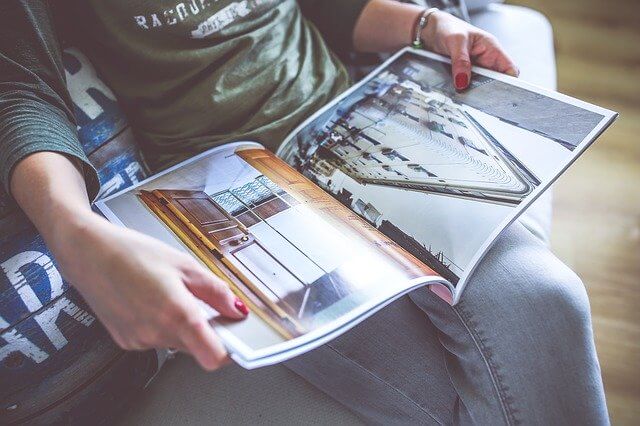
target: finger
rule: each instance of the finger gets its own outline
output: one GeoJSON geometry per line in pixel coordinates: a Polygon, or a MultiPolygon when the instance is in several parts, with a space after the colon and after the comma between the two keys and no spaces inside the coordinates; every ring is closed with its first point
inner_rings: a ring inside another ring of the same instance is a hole
{"type": "Polygon", "coordinates": [[[500,67],[505,71],[500,71],[502,72],[513,77],[517,77],[520,75],[520,71],[518,67],[514,64],[513,65],[513,61],[509,60],[509,64],[507,64],[500,67]]]}
{"type": "Polygon", "coordinates": [[[516,77],[519,75],[519,71],[517,67],[513,61],[505,51],[498,45],[494,48],[496,49],[495,54],[496,57],[494,66],[494,70],[503,73],[516,77]]]}
{"type": "Polygon", "coordinates": [[[187,351],[193,356],[204,370],[213,371],[228,362],[228,356],[226,350],[219,340],[213,329],[206,320],[203,318],[197,322],[188,324],[183,330],[181,336],[183,344],[187,351]]]}
{"type": "Polygon", "coordinates": [[[504,73],[516,77],[519,75],[519,70],[512,59],[504,50],[495,37],[487,35],[482,38],[481,44],[485,45],[483,56],[487,59],[480,59],[478,63],[486,61],[491,63],[483,64],[480,64],[484,66],[499,72],[504,73]]]}
{"type": "Polygon", "coordinates": [[[471,62],[469,54],[469,37],[465,34],[460,34],[458,35],[449,37],[446,43],[452,62],[452,74],[454,85],[457,90],[462,90],[467,88],[469,84],[471,73],[471,62]]]}
{"type": "Polygon", "coordinates": [[[110,335],[118,347],[124,350],[133,350],[133,347],[130,347],[129,341],[123,337],[120,333],[116,331],[112,331],[109,327],[105,325],[105,326],[109,332],[110,335]]]}
{"type": "Polygon", "coordinates": [[[222,315],[228,318],[235,319],[243,319],[248,315],[249,311],[245,304],[234,294],[224,281],[209,271],[196,265],[187,272],[186,286],[196,297],[202,300],[218,311],[222,315]]]}

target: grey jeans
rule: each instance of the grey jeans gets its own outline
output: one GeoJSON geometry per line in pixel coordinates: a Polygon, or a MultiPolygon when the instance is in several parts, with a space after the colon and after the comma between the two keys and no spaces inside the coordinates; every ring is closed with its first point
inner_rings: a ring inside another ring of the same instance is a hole
{"type": "Polygon", "coordinates": [[[392,304],[349,332],[317,350],[288,362],[288,367],[372,424],[561,424],[600,425],[609,423],[600,371],[593,339],[589,302],[582,281],[551,253],[546,243],[549,201],[543,201],[525,219],[510,226],[487,254],[473,275],[459,304],[452,308],[425,288],[416,291],[392,304]]]}

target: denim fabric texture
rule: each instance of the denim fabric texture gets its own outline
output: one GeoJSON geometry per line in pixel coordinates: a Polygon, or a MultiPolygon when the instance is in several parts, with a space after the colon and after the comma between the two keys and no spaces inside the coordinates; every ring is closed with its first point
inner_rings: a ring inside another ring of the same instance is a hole
{"type": "Polygon", "coordinates": [[[609,424],[603,388],[592,332],[589,304],[583,284],[575,274],[554,256],[547,245],[517,221],[505,231],[475,271],[459,304],[452,308],[424,287],[413,292],[326,346],[288,362],[287,366],[313,384],[355,412],[369,424],[479,424],[483,425],[554,424],[602,425],[609,424]]]}

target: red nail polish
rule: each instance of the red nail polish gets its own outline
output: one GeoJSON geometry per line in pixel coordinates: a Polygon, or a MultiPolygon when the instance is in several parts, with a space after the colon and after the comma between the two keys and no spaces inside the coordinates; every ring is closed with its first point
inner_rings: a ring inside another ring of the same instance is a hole
{"type": "Polygon", "coordinates": [[[467,87],[468,83],[468,76],[464,73],[460,73],[455,76],[455,83],[456,89],[461,90],[467,87]]]}
{"type": "Polygon", "coordinates": [[[237,297],[234,303],[235,308],[245,316],[249,314],[249,310],[247,306],[238,298],[237,297]]]}

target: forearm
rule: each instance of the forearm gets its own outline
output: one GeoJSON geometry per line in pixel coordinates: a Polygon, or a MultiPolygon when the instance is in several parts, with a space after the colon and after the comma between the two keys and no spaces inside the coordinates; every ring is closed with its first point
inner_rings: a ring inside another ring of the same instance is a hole
{"type": "Polygon", "coordinates": [[[154,348],[175,348],[192,354],[205,369],[212,370],[227,362],[226,350],[210,326],[198,299],[210,304],[216,311],[228,318],[237,320],[246,317],[248,310],[223,281],[204,268],[194,258],[159,241],[137,232],[113,225],[92,212],[80,167],[67,156],[52,152],[39,152],[26,157],[15,165],[9,181],[13,196],[41,233],[57,260],[65,278],[77,288],[119,346],[128,350],[140,350],[154,348]]]}
{"type": "Polygon", "coordinates": [[[73,235],[68,235],[70,229],[76,229],[91,220],[99,220],[99,217],[92,212],[83,175],[78,165],[68,157],[59,153],[51,152],[38,152],[25,158],[14,167],[10,180],[11,193],[18,204],[40,232],[56,256],[62,256],[65,246],[73,243],[73,235]]]}
{"type": "Polygon", "coordinates": [[[371,0],[364,9],[357,21],[354,29],[353,42],[356,50],[362,52],[391,52],[411,44],[413,36],[412,31],[416,21],[423,9],[417,5],[402,3],[392,0],[371,0]]]}
{"type": "Polygon", "coordinates": [[[90,210],[85,187],[85,178],[92,198],[99,189],[98,175],[89,162],[78,139],[71,98],[66,87],[62,57],[51,18],[52,13],[46,0],[33,0],[27,1],[9,0],[0,2],[0,185],[12,194],[49,243],[56,227],[54,221],[68,216],[62,214],[65,207],[77,216],[90,210]]]}

